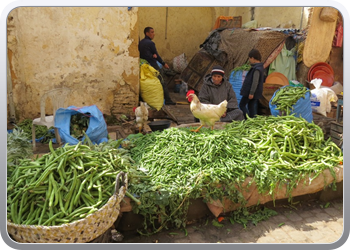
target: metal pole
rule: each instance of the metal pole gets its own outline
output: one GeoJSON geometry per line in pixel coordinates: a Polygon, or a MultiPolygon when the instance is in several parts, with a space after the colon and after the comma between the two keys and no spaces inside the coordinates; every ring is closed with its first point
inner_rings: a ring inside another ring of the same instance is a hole
{"type": "Polygon", "coordinates": [[[166,7],[166,13],[165,28],[165,39],[167,39],[167,30],[168,16],[168,7],[166,7]]]}
{"type": "Polygon", "coordinates": [[[301,31],[302,29],[303,18],[304,12],[304,7],[302,7],[301,14],[300,28],[301,31]]]}
{"type": "Polygon", "coordinates": [[[9,103],[10,113],[10,121],[11,123],[15,123],[16,119],[15,116],[15,111],[13,99],[12,82],[10,67],[8,56],[7,57],[7,91],[9,103]]]}

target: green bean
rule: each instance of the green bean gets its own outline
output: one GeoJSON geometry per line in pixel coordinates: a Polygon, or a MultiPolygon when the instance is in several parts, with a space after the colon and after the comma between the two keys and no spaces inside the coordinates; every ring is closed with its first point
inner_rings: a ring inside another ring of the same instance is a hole
{"type": "Polygon", "coordinates": [[[42,224],[43,226],[48,225],[53,222],[54,222],[55,219],[63,214],[63,212],[59,212],[57,213],[52,216],[42,224]]]}
{"type": "Polygon", "coordinates": [[[76,206],[75,198],[77,195],[81,185],[81,183],[80,179],[77,179],[76,182],[77,182],[75,186],[75,195],[72,196],[70,204],[69,203],[68,213],[71,214],[73,210],[74,206],[75,204],[76,206]]]}
{"type": "Polygon", "coordinates": [[[73,204],[76,205],[80,198],[81,193],[87,180],[88,179],[84,179],[80,185],[80,186],[76,195],[75,196],[74,201],[73,199],[73,204]]]}
{"type": "Polygon", "coordinates": [[[64,198],[65,200],[64,211],[68,211],[67,210],[71,202],[71,198],[75,189],[77,182],[77,177],[76,179],[77,173],[76,169],[73,169],[74,176],[72,182],[72,186],[71,184],[70,189],[66,196],[64,198]]]}

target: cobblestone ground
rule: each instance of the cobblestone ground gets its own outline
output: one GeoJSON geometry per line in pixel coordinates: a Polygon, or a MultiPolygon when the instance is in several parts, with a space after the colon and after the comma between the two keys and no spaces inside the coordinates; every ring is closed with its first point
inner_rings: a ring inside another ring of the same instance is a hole
{"type": "Polygon", "coordinates": [[[221,222],[224,226],[219,228],[214,226],[209,222],[214,218],[211,218],[188,225],[186,229],[170,230],[146,237],[146,236],[135,235],[125,236],[121,243],[332,243],[337,241],[341,238],[343,231],[343,200],[337,200],[329,202],[320,202],[306,203],[293,206],[285,205],[277,208],[273,208],[278,214],[258,223],[256,226],[251,223],[244,228],[241,224],[233,223],[225,219],[221,222]]]}

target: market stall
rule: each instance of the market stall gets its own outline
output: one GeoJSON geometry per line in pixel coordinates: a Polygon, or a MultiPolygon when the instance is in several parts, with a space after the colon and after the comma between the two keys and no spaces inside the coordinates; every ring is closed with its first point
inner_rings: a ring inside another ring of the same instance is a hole
{"type": "Polygon", "coordinates": [[[183,124],[175,128],[170,128],[160,132],[154,132],[141,137],[133,142],[135,146],[130,149],[131,155],[145,176],[143,181],[129,185],[129,191],[140,201],[140,205],[135,204],[131,199],[121,205],[122,212],[130,212],[145,219],[143,227],[151,231],[156,232],[166,227],[177,227],[186,226],[188,210],[193,200],[200,199],[206,204],[213,215],[217,217],[221,214],[281,199],[288,199],[307,194],[312,194],[328,187],[335,188],[336,184],[343,181],[342,151],[330,140],[325,140],[324,135],[320,127],[303,119],[292,116],[269,116],[250,119],[244,122],[234,122],[229,124],[217,123],[214,131],[207,129],[200,133],[190,132],[190,128],[195,127],[199,124],[183,124]]]}
{"type": "Polygon", "coordinates": [[[281,199],[291,199],[296,196],[315,193],[327,187],[335,188],[337,183],[343,181],[342,150],[329,139],[325,140],[322,129],[313,123],[291,115],[284,116],[261,116],[243,121],[228,123],[216,123],[214,130],[203,128],[198,134],[190,130],[198,124],[186,124],[144,134],[131,135],[122,140],[112,140],[98,144],[86,144],[68,145],[54,149],[50,143],[50,152],[34,160],[26,159],[8,166],[8,227],[10,235],[19,242],[89,242],[110,229],[115,225],[120,213],[130,212],[141,219],[141,234],[153,234],[165,228],[174,228],[186,227],[192,202],[200,199],[215,217],[233,211],[252,207],[281,199]],[[115,179],[120,170],[127,174],[125,190],[115,198],[114,191],[116,183],[115,179]],[[73,228],[78,230],[76,225],[81,223],[85,233],[91,230],[96,234],[72,238],[66,237],[73,228]],[[96,225],[101,226],[101,231],[95,232],[96,225]],[[108,212],[101,211],[108,205],[108,212]],[[99,213],[107,217],[103,220],[99,213]]]}

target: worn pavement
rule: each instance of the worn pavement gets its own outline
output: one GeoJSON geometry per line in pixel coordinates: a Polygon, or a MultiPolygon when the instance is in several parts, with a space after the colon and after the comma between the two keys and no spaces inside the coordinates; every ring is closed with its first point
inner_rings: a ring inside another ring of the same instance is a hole
{"type": "Polygon", "coordinates": [[[259,222],[256,226],[251,223],[245,228],[240,224],[236,223],[231,223],[229,219],[225,219],[221,222],[224,226],[220,228],[213,226],[210,222],[213,218],[208,219],[188,225],[185,229],[167,230],[157,234],[149,236],[132,235],[126,236],[121,243],[333,243],[339,240],[343,233],[343,200],[339,199],[334,201],[326,202],[315,201],[311,202],[303,202],[295,206],[285,205],[274,209],[278,214],[264,221],[259,222]]]}

